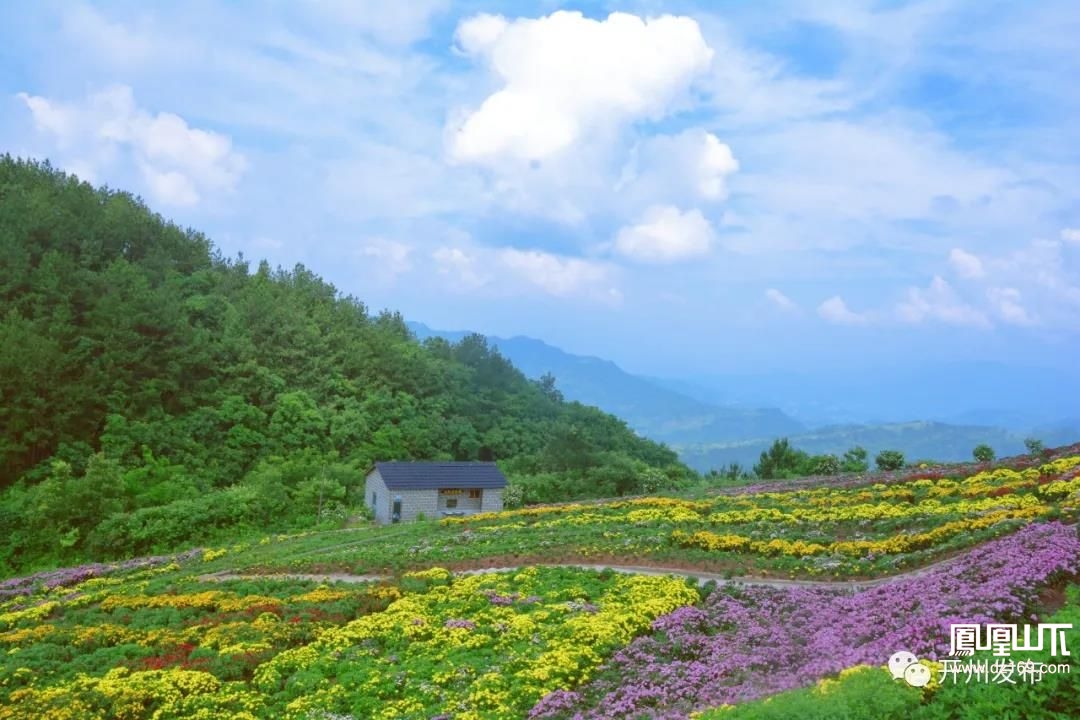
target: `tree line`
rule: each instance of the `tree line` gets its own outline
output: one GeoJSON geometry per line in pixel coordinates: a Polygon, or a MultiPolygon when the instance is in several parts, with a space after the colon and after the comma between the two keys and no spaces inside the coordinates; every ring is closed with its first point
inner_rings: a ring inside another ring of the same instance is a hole
{"type": "MultiPolygon", "coordinates": [[[[780,438],[760,454],[758,461],[749,471],[735,462],[724,468],[711,471],[705,475],[705,480],[715,482],[733,482],[752,479],[789,479],[811,476],[826,476],[844,473],[867,473],[871,468],[868,451],[860,446],[854,446],[841,455],[831,454],[814,455],[793,446],[787,438],[780,438]]],[[[874,466],[878,471],[887,472],[899,470],[909,465],[902,451],[884,448],[874,456],[874,466]]],[[[980,463],[990,463],[996,459],[996,453],[990,445],[981,443],[972,450],[973,459],[980,463]]],[[[1045,451],[1043,442],[1035,438],[1027,438],[1024,442],[1028,453],[1034,457],[1045,451]]],[[[918,461],[914,464],[920,464],[925,461],[918,461]]]]}

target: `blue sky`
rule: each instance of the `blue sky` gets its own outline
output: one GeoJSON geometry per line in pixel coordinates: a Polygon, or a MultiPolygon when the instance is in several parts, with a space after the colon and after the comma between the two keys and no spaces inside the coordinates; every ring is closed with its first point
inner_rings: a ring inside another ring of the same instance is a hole
{"type": "Polygon", "coordinates": [[[867,372],[880,365],[977,360],[1070,367],[1080,348],[1080,7],[1073,0],[1031,2],[520,2],[204,2],[13,2],[0,5],[0,151],[45,159],[86,179],[133,191],[164,216],[206,232],[225,254],[307,266],[375,309],[389,307],[434,327],[539,337],[573,352],[612,358],[631,371],[672,376],[748,371],[841,368],[867,372]]]}

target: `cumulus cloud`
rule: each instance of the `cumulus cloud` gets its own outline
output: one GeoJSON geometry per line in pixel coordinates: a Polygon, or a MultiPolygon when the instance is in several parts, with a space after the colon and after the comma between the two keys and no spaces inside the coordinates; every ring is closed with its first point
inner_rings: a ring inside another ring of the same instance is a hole
{"type": "Polygon", "coordinates": [[[1061,231],[1060,236],[1063,241],[1076,244],[1080,244],[1080,229],[1070,228],[1066,228],[1061,231]]]}
{"type": "Polygon", "coordinates": [[[514,248],[502,248],[496,252],[495,259],[500,267],[522,281],[530,284],[550,295],[558,297],[567,297],[579,295],[589,295],[617,302],[621,297],[616,288],[612,287],[609,268],[597,262],[579,258],[561,256],[540,250],[521,250],[514,248]]]}
{"type": "Polygon", "coordinates": [[[151,114],[137,106],[131,87],[114,86],[93,94],[82,103],[67,104],[24,93],[18,95],[30,111],[38,129],[54,138],[59,150],[78,145],[81,157],[74,162],[95,171],[85,156],[110,157],[116,149],[127,149],[153,198],[172,205],[187,206],[197,204],[206,192],[232,191],[246,168],[245,157],[233,150],[231,140],[223,134],[190,127],[184,119],[172,113],[151,114]]]}
{"type": "Polygon", "coordinates": [[[489,283],[490,277],[481,271],[473,254],[457,247],[439,247],[432,254],[438,274],[451,276],[455,282],[472,289],[478,288],[489,283]]]}
{"type": "Polygon", "coordinates": [[[955,270],[961,277],[970,278],[975,278],[982,277],[985,273],[982,261],[979,257],[975,255],[958,248],[954,248],[950,253],[949,260],[955,270]]]}
{"type": "Polygon", "coordinates": [[[728,197],[727,178],[739,170],[739,165],[730,147],[713,134],[696,127],[675,135],[656,135],[640,141],[630,153],[630,158],[623,166],[615,190],[622,193],[630,204],[655,203],[665,201],[676,202],[687,197],[696,197],[710,201],[722,201],[728,197]]]}
{"type": "Polygon", "coordinates": [[[698,189],[703,197],[713,200],[721,200],[727,198],[727,190],[725,182],[726,176],[737,171],[739,166],[729,146],[720,142],[716,136],[710,133],[705,133],[703,138],[704,142],[704,147],[698,162],[698,189]]]}
{"type": "Polygon", "coordinates": [[[358,250],[361,256],[369,258],[377,264],[380,274],[395,277],[412,269],[411,256],[412,248],[409,244],[378,237],[368,239],[358,250]]]}
{"type": "Polygon", "coordinates": [[[941,276],[935,276],[927,288],[908,288],[906,299],[897,306],[897,315],[902,321],[914,324],[918,324],[928,321],[935,321],[951,325],[987,328],[992,324],[983,312],[961,300],[953,288],[941,276]]]}
{"type": "Polygon", "coordinates": [[[869,316],[865,313],[857,313],[849,309],[841,296],[834,296],[820,303],[818,310],[818,315],[830,323],[846,325],[859,325],[866,324],[869,320],[869,316]]]}
{"type": "Polygon", "coordinates": [[[798,312],[798,306],[788,297],[780,291],[774,288],[770,288],[765,291],[766,298],[776,306],[782,310],[789,312],[798,312]]]}
{"type": "Polygon", "coordinates": [[[1007,283],[1012,286],[1023,286],[1028,294],[1038,293],[1042,298],[1039,308],[1042,314],[1054,316],[1070,324],[1075,320],[1076,308],[1080,306],[1080,271],[1069,262],[1064,242],[1049,240],[1034,240],[1021,249],[993,261],[993,275],[1001,284],[1007,283]]]}
{"type": "Polygon", "coordinates": [[[451,277],[467,289],[475,290],[481,288],[497,295],[512,295],[531,290],[556,298],[580,298],[598,300],[607,304],[618,304],[623,297],[615,285],[614,270],[609,264],[583,258],[572,257],[535,249],[521,249],[510,247],[493,248],[478,246],[466,247],[443,246],[431,253],[438,272],[451,277]]]}
{"type": "Polygon", "coordinates": [[[1036,324],[1036,320],[1022,304],[1021,293],[1016,288],[1006,287],[1004,288],[991,288],[987,290],[987,297],[997,314],[1004,322],[1015,325],[1028,326],[1036,324]]]}
{"type": "Polygon", "coordinates": [[[708,221],[697,208],[684,212],[673,206],[654,206],[648,210],[637,224],[622,228],[615,237],[614,248],[619,254],[642,263],[671,263],[705,255],[710,251],[715,234],[708,221]]]}
{"type": "Polygon", "coordinates": [[[512,20],[484,14],[464,20],[457,29],[457,48],[463,53],[485,63],[503,86],[465,116],[448,143],[451,160],[489,164],[508,159],[527,162],[543,160],[571,147],[589,133],[639,119],[660,119],[687,92],[694,78],[709,67],[713,54],[702,36],[697,22],[689,17],[664,16],[647,19],[624,13],[613,13],[603,21],[585,18],[580,12],[559,11],[542,18],[512,20]]]}

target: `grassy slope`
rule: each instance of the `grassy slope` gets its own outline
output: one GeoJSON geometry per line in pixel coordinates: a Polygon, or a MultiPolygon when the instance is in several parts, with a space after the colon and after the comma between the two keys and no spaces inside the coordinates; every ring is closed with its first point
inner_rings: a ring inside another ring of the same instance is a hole
{"type": "MultiPolygon", "coordinates": [[[[316,718],[307,709],[320,708],[357,717],[432,717],[449,697],[465,699],[475,711],[454,718],[517,718],[554,688],[584,684],[616,649],[648,634],[650,619],[700,600],[683,582],[571,570],[539,569],[458,579],[448,586],[443,571],[407,572],[438,565],[551,561],[606,543],[609,556],[626,562],[661,558],[650,543],[638,546],[625,540],[670,534],[717,513],[767,512],[742,529],[790,542],[805,541],[806,531],[841,533],[851,523],[789,522],[794,513],[918,507],[918,497],[937,488],[943,505],[1027,498],[1049,512],[994,525],[988,535],[970,534],[913,551],[893,553],[886,568],[858,556],[838,572],[816,573],[815,578],[879,573],[917,564],[1032,521],[1068,517],[1077,468],[1071,448],[1054,463],[1016,458],[995,473],[970,474],[971,467],[940,471],[941,479],[888,476],[839,479],[833,487],[776,492],[777,487],[751,488],[705,499],[649,498],[534,508],[468,523],[444,522],[278,536],[188,554],[179,564],[128,568],[90,580],[78,570],[62,571],[19,586],[15,580],[0,584],[0,645],[7,648],[0,687],[0,719],[38,717],[105,718],[125,710],[127,718],[215,716],[316,718]],[[232,569],[353,569],[383,566],[395,572],[391,583],[333,587],[273,578],[207,583],[201,574],[232,569]],[[533,634],[527,641],[472,631],[509,622],[533,634]],[[441,630],[402,645],[417,617],[441,630]],[[379,649],[377,655],[343,658],[339,652],[349,647],[379,649]],[[402,674],[398,687],[385,680],[395,675],[377,659],[384,654],[402,674]],[[472,675],[445,675],[446,663],[476,668],[472,675]],[[648,603],[665,596],[676,604],[650,608],[648,603]],[[466,643],[448,657],[444,651],[450,641],[466,643]],[[485,547],[479,537],[494,534],[497,544],[485,547]],[[515,560],[507,547],[527,547],[515,560]],[[439,678],[443,690],[434,692],[430,682],[439,678]]],[[[833,700],[804,692],[782,708],[814,708],[807,717],[861,717],[850,710],[880,691],[882,710],[912,708],[912,698],[879,681],[857,674],[833,700]]],[[[865,540],[888,539],[919,524],[931,531],[959,517],[985,517],[986,506],[967,515],[959,506],[948,513],[853,521],[865,540]]],[[[743,571],[810,574],[817,559],[762,551],[750,547],[728,554],[743,571]]],[[[689,566],[704,567],[723,551],[697,553],[668,544],[664,551],[689,566]]],[[[982,717],[952,713],[925,717],[982,717]]]]}

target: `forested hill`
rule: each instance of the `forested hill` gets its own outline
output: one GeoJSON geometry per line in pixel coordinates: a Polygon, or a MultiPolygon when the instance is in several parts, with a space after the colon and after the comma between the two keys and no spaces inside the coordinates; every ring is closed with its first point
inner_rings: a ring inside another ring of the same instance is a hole
{"type": "Polygon", "coordinates": [[[452,343],[437,338],[418,343],[397,313],[370,313],[358,299],[343,296],[303,266],[287,271],[220,257],[206,237],[171,225],[128,194],[91,187],[46,165],[0,158],[0,528],[0,574],[41,565],[169,549],[250,528],[268,531],[334,521],[361,503],[363,468],[380,459],[493,459],[534,500],[616,495],[680,482],[689,472],[668,448],[635,436],[622,421],[581,404],[565,402],[550,381],[529,381],[478,335],[452,343]]]}

